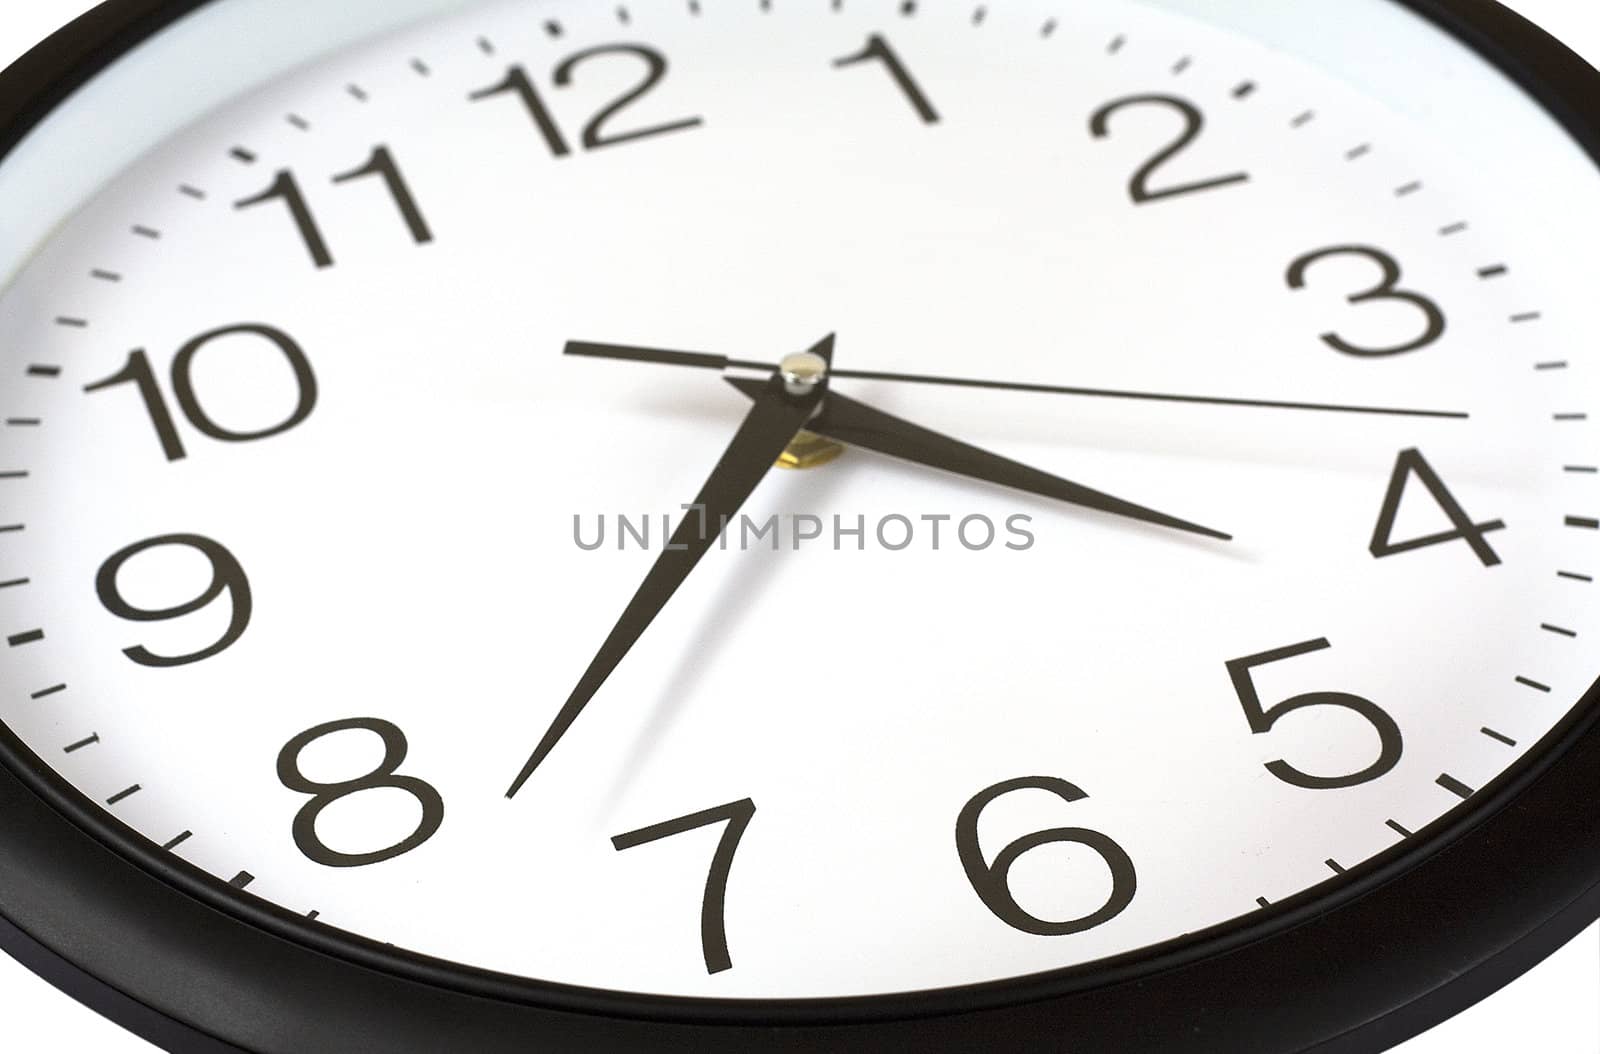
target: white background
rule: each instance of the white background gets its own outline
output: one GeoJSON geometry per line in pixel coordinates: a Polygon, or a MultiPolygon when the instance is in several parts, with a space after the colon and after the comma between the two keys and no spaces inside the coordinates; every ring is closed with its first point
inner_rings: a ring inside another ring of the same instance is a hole
{"type": "MultiPolygon", "coordinates": [[[[1539,1049],[1546,1054],[1593,1054],[1600,1049],[1600,954],[1596,931],[1590,931],[1536,970],[1495,997],[1406,1046],[1403,1054],[1473,1054],[1520,1049],[1537,1032],[1539,1049]]],[[[152,1049],[63,997],[6,957],[0,956],[0,1006],[17,1050],[92,1050],[113,1054],[152,1049]]],[[[56,27],[93,5],[83,0],[30,0],[0,6],[0,65],[4,65],[56,27]]],[[[1589,0],[1508,0],[1509,5],[1537,20],[1595,62],[1600,62],[1600,10],[1589,0]]]]}

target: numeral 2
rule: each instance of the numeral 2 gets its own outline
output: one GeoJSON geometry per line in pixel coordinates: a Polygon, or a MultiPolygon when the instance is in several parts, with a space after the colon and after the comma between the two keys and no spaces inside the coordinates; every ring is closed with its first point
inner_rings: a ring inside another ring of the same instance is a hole
{"type": "Polygon", "coordinates": [[[1185,100],[1174,96],[1158,95],[1141,95],[1121,99],[1108,104],[1093,115],[1090,125],[1092,135],[1097,139],[1109,139],[1111,119],[1118,111],[1134,106],[1158,106],[1176,111],[1184,119],[1185,127],[1180,137],[1153,157],[1135,173],[1129,185],[1130,196],[1135,204],[1142,204],[1215,189],[1248,181],[1249,175],[1242,172],[1201,181],[1156,189],[1151,186],[1152,177],[1199,138],[1204,128],[1204,117],[1200,110],[1185,100]]]}
{"type": "Polygon", "coordinates": [[[727,824],[712,861],[703,897],[701,923],[703,954],[708,973],[715,974],[729,970],[732,966],[726,934],[725,917],[725,898],[730,872],[740,842],[756,811],[753,801],[746,799],[613,837],[612,841],[616,851],[623,851],[719,823],[727,824]]]}

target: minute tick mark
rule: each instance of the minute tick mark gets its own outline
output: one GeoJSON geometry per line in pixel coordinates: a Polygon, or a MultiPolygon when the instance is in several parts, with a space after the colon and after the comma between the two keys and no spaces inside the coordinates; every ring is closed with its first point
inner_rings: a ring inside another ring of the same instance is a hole
{"type": "Polygon", "coordinates": [[[1506,746],[1514,748],[1517,746],[1516,741],[1505,735],[1487,727],[1485,727],[1480,730],[1483,735],[1499,742],[1506,746]]]}
{"type": "Polygon", "coordinates": [[[107,806],[114,806],[131,797],[142,790],[141,785],[135,784],[109,797],[106,801],[107,806]]]}

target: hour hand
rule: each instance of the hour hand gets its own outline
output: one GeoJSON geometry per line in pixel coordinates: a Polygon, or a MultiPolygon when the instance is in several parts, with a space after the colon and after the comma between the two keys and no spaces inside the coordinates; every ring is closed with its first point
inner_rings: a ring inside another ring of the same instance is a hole
{"type": "MultiPolygon", "coordinates": [[[[1222,540],[1233,540],[1231,535],[1101,492],[965,443],[881,411],[835,392],[828,392],[822,413],[805,426],[807,430],[835,441],[962,476],[1007,487],[1113,515],[1222,540]]],[[[760,391],[761,382],[728,376],[727,382],[752,397],[760,391]]]]}

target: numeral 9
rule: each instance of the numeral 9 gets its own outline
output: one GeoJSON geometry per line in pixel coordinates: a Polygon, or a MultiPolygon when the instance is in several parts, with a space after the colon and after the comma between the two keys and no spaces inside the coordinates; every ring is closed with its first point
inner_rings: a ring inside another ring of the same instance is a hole
{"type": "Polygon", "coordinates": [[[139,665],[157,668],[172,668],[200,662],[220,654],[239,640],[249,625],[253,604],[248,578],[238,560],[224,547],[211,539],[191,534],[174,534],[148,539],[129,546],[110,557],[101,567],[96,578],[96,591],[104,607],[117,617],[136,622],[162,622],[184,617],[202,610],[227,593],[231,607],[229,626],[221,638],[209,647],[190,654],[170,657],[155,654],[142,645],[125,648],[124,655],[139,665]],[[145,608],[136,606],[123,596],[118,581],[121,571],[133,559],[152,550],[170,547],[184,547],[200,552],[210,564],[212,577],[206,589],[193,599],[167,608],[145,608]]]}

